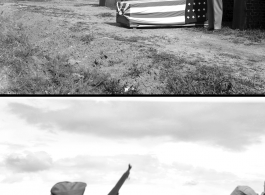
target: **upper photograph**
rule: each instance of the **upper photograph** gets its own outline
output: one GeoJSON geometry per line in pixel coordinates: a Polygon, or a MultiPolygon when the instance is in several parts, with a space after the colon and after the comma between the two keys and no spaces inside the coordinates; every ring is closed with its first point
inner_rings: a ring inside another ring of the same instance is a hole
{"type": "Polygon", "coordinates": [[[0,95],[7,95],[142,95],[215,95],[219,96],[236,95],[265,95],[265,0],[0,0],[0,95]]]}

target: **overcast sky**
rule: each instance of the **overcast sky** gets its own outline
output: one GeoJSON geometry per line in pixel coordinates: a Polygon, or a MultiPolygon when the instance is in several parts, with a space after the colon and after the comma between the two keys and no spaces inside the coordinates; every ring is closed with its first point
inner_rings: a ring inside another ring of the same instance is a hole
{"type": "Polygon", "coordinates": [[[188,195],[192,194],[201,195],[229,195],[237,185],[247,185],[251,187],[259,194],[263,191],[263,186],[265,178],[265,101],[225,101],[221,99],[214,101],[195,99],[187,101],[178,99],[133,99],[128,100],[100,98],[1,98],[0,105],[0,194],[11,195],[49,195],[51,187],[56,183],[62,181],[82,181],[88,184],[84,195],[107,195],[117,181],[126,170],[130,162],[132,166],[130,178],[125,183],[120,191],[120,195],[159,195],[163,194],[170,195],[188,195]]]}

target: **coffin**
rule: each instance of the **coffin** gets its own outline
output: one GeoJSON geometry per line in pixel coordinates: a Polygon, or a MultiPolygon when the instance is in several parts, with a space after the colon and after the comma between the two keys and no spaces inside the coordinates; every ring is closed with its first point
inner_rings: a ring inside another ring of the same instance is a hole
{"type": "Polygon", "coordinates": [[[128,27],[144,27],[167,26],[208,26],[207,11],[207,0],[145,0],[141,0],[139,1],[118,1],[117,4],[116,22],[128,27]]]}

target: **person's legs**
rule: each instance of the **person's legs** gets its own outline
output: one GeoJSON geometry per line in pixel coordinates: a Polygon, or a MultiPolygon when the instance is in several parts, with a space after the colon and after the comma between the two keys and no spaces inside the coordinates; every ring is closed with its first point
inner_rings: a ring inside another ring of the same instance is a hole
{"type": "Polygon", "coordinates": [[[109,193],[108,195],[118,195],[118,193],[123,184],[128,177],[130,173],[131,165],[129,164],[128,170],[125,172],[119,180],[114,187],[109,193]]]}
{"type": "Polygon", "coordinates": [[[208,28],[209,30],[214,29],[214,17],[213,2],[215,0],[207,0],[207,10],[208,24],[208,28]]]}
{"type": "Polygon", "coordinates": [[[222,0],[213,0],[214,16],[214,29],[218,30],[221,29],[222,20],[223,12],[223,4],[222,0]]]}

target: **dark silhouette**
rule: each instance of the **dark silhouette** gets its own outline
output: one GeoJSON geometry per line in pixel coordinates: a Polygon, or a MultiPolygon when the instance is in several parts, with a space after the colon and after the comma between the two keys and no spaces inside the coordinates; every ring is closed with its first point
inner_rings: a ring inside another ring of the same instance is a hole
{"type": "Polygon", "coordinates": [[[60,182],[55,184],[52,188],[51,191],[51,195],[83,195],[87,184],[83,182],[73,182],[63,181],[65,182],[60,182]]]}
{"type": "MultiPolygon", "coordinates": [[[[55,184],[52,188],[51,191],[51,195],[83,195],[87,184],[83,182],[75,182],[63,181],[65,182],[60,182],[55,184]]],[[[122,176],[114,187],[109,193],[108,195],[119,195],[119,191],[125,181],[128,177],[130,173],[131,166],[129,163],[128,169],[122,176]]]]}
{"type": "Polygon", "coordinates": [[[110,195],[119,195],[119,191],[125,181],[128,177],[130,173],[130,169],[132,168],[130,164],[128,165],[128,169],[122,176],[111,191],[107,194],[110,195]]]}

